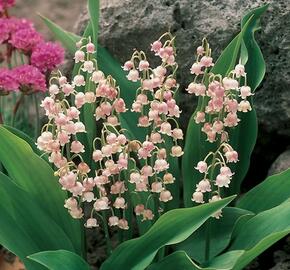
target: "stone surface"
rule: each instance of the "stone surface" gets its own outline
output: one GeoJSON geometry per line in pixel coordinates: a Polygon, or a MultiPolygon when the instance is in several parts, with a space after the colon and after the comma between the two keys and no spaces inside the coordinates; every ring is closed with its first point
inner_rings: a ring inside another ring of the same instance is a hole
{"type": "Polygon", "coordinates": [[[271,166],[268,174],[271,175],[279,173],[289,168],[290,168],[290,150],[286,150],[286,151],[279,155],[278,157],[271,166]]]}
{"type": "MultiPolygon", "coordinates": [[[[169,30],[176,35],[176,41],[178,48],[178,62],[180,66],[179,75],[179,81],[183,90],[191,79],[188,69],[192,62],[194,49],[199,45],[203,37],[207,37],[213,49],[213,54],[216,58],[223,49],[238,31],[240,20],[247,10],[261,5],[267,2],[271,5],[262,22],[262,31],[256,35],[262,48],[267,65],[267,74],[262,86],[255,96],[258,115],[260,125],[269,132],[276,131],[281,134],[290,135],[290,49],[290,0],[270,0],[266,1],[260,0],[253,1],[231,0],[210,0],[206,1],[200,0],[156,0],[152,1],[136,0],[102,0],[101,5],[100,41],[121,63],[129,58],[134,48],[141,49],[148,53],[148,47],[150,43],[164,32],[169,30]]],[[[185,126],[188,118],[195,107],[195,100],[184,93],[182,97],[182,107],[186,118],[183,124],[185,126]]],[[[87,16],[83,15],[78,29],[83,29],[87,16]]]]}

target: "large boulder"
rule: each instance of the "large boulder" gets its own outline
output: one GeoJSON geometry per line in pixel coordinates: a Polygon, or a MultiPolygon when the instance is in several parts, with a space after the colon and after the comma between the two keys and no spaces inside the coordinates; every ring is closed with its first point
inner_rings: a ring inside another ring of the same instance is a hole
{"type": "MultiPolygon", "coordinates": [[[[195,49],[200,43],[203,37],[207,37],[213,50],[213,54],[216,58],[238,31],[240,26],[240,20],[248,10],[262,5],[267,2],[271,5],[262,20],[262,31],[256,36],[264,54],[267,65],[267,74],[262,86],[256,93],[255,100],[260,125],[269,132],[276,131],[281,134],[290,135],[290,14],[290,6],[287,0],[252,1],[246,0],[211,0],[207,1],[197,0],[156,0],[152,1],[136,0],[102,0],[101,7],[100,41],[121,63],[129,58],[135,47],[148,52],[148,45],[164,32],[170,30],[176,37],[176,44],[178,48],[179,80],[183,92],[181,105],[186,120],[182,123],[184,127],[195,106],[195,99],[184,93],[184,89],[191,79],[189,68],[193,61],[193,54],[195,49]]],[[[84,14],[81,18],[78,26],[79,32],[83,29],[88,16],[84,14]]]]}

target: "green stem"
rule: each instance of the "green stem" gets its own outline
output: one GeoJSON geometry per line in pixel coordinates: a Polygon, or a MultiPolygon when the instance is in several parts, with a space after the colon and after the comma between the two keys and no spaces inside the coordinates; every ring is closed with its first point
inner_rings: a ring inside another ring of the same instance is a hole
{"type": "MultiPolygon", "coordinates": [[[[205,226],[206,233],[205,246],[205,262],[206,264],[209,260],[210,254],[211,236],[210,229],[211,221],[211,217],[206,221],[205,226]]],[[[210,183],[212,182],[214,174],[214,170],[215,170],[214,166],[213,166],[215,162],[217,152],[216,154],[216,151],[213,155],[211,165],[211,170],[209,178],[210,183]]],[[[209,199],[209,194],[207,194],[207,202],[209,199]]]]}
{"type": "Polygon", "coordinates": [[[14,127],[16,116],[19,109],[20,105],[24,100],[24,94],[22,93],[20,97],[16,103],[13,109],[12,117],[11,122],[11,126],[14,127]]]}
{"type": "Polygon", "coordinates": [[[39,134],[40,128],[39,110],[38,105],[39,107],[38,100],[36,94],[33,95],[33,96],[35,108],[36,117],[35,122],[35,140],[36,140],[39,134]]]}
{"type": "Polygon", "coordinates": [[[205,245],[205,263],[207,264],[208,260],[209,262],[210,254],[210,248],[211,232],[211,218],[209,218],[206,222],[206,237],[205,242],[206,240],[205,245]]]}
{"type": "Polygon", "coordinates": [[[105,234],[107,249],[107,255],[110,256],[112,252],[112,247],[111,243],[110,238],[108,227],[108,225],[106,221],[106,216],[104,212],[102,212],[103,227],[105,234]]]}

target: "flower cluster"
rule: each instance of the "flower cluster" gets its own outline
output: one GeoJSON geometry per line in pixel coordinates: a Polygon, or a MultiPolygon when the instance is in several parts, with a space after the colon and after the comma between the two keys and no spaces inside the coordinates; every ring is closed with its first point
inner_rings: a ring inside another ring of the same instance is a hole
{"type": "Polygon", "coordinates": [[[65,201],[65,206],[73,218],[83,218],[85,203],[91,208],[91,214],[84,225],[89,228],[99,226],[99,221],[107,221],[109,226],[116,226],[125,230],[129,228],[126,213],[129,203],[127,193],[132,192],[137,194],[145,191],[149,193],[147,200],[131,206],[142,220],[153,220],[155,211],[149,207],[150,198],[155,196],[160,204],[171,200],[172,196],[166,186],[174,182],[174,177],[169,171],[168,154],[177,157],[182,155],[182,150],[176,142],[184,137],[174,117],[179,117],[180,111],[173,97],[177,87],[174,76],[176,69],[173,39],[166,41],[159,49],[155,51],[162,59],[162,64],[153,70],[147,64],[146,58],[144,53],[135,52],[131,60],[132,66],[131,71],[144,72],[140,78],[142,86],[138,89],[136,99],[131,110],[140,113],[139,122],[139,127],[145,127],[150,131],[143,142],[129,137],[129,132],[120,126],[120,115],[127,111],[126,104],[120,96],[120,90],[112,76],[106,76],[98,67],[95,57],[95,47],[88,38],[78,41],[74,59],[79,68],[79,72],[68,82],[67,78],[58,73],[50,81],[49,91],[50,95],[43,100],[41,105],[44,109],[49,121],[43,128],[41,136],[37,140],[38,148],[49,155],[49,160],[58,168],[55,173],[58,177],[62,188],[70,193],[71,197],[65,201]],[[92,142],[92,149],[80,139],[83,133],[89,132],[82,121],[82,109],[85,105],[94,111],[95,124],[100,123],[102,127],[98,135],[92,142]],[[174,145],[170,150],[164,148],[164,141],[166,137],[173,138],[174,145]],[[149,89],[144,86],[144,81],[154,81],[154,85],[149,89]],[[165,48],[170,53],[166,56],[160,52],[165,48]],[[88,161],[85,157],[88,153],[92,156],[88,161]],[[138,63],[138,70],[133,67],[138,63]],[[140,111],[135,108],[138,103],[140,111]],[[172,128],[173,123],[176,127],[172,128]]]}
{"type": "MultiPolygon", "coordinates": [[[[143,167],[134,169],[130,175],[130,183],[135,184],[135,192],[150,191],[152,196],[156,196],[161,203],[167,202],[173,199],[171,193],[166,186],[174,182],[174,176],[167,170],[169,169],[168,156],[179,157],[183,154],[182,148],[178,145],[177,141],[183,139],[183,133],[176,120],[180,115],[180,110],[174,98],[174,94],[178,87],[176,82],[175,75],[177,69],[177,65],[175,61],[176,54],[174,44],[174,39],[168,32],[151,44],[151,49],[161,60],[161,64],[154,68],[151,67],[143,51],[135,51],[130,60],[124,64],[123,69],[128,72],[127,79],[134,82],[139,81],[141,86],[137,89],[136,98],[130,110],[139,114],[138,126],[148,132],[144,141],[135,145],[138,158],[143,167]],[[164,142],[171,139],[174,143],[171,149],[166,149],[164,142]],[[161,39],[165,39],[163,43],[161,39]]],[[[153,219],[152,209],[143,204],[138,204],[135,209],[135,213],[142,216],[144,220],[149,219],[153,219]]],[[[156,206],[160,209],[162,205],[156,206]]]]}
{"type": "Polygon", "coordinates": [[[6,62],[9,69],[0,69],[0,77],[8,76],[14,81],[9,84],[2,82],[0,85],[0,94],[7,94],[11,91],[23,91],[24,88],[26,92],[45,91],[46,87],[46,78],[47,72],[52,70],[64,60],[64,50],[58,43],[50,42],[46,42],[40,33],[37,32],[33,25],[29,20],[12,17],[9,17],[7,8],[8,8],[14,5],[14,1],[7,1],[0,1],[0,44],[6,46],[2,46],[5,51],[2,51],[3,59],[1,60],[6,62]],[[30,76],[29,82],[21,79],[30,76]],[[28,89],[30,84],[32,88],[28,89]],[[20,64],[24,66],[21,68],[20,64]]]}
{"type": "Polygon", "coordinates": [[[45,110],[49,123],[44,126],[43,131],[37,142],[38,148],[49,154],[49,159],[58,169],[56,173],[59,177],[59,182],[64,190],[70,192],[72,196],[65,202],[65,206],[73,218],[82,218],[84,214],[83,203],[93,203],[91,214],[85,225],[89,227],[99,227],[97,217],[108,216],[108,222],[110,226],[117,226],[122,229],[128,229],[128,223],[125,217],[114,215],[114,209],[119,212],[127,207],[122,194],[126,191],[125,182],[121,180],[121,171],[127,169],[128,159],[128,149],[127,138],[120,129],[119,114],[126,111],[125,101],[120,97],[120,90],[112,76],[105,77],[104,73],[97,68],[97,63],[94,58],[95,46],[89,41],[83,45],[84,39],[78,44],[79,48],[74,55],[75,62],[80,64],[79,72],[69,83],[66,77],[59,75],[52,77],[49,89],[50,96],[45,98],[41,105],[45,110]],[[100,136],[96,137],[93,142],[93,149],[90,160],[92,164],[85,163],[83,155],[90,150],[79,139],[79,134],[86,132],[86,127],[80,119],[82,107],[89,105],[94,107],[94,118],[103,124],[100,136]],[[72,96],[75,102],[71,105],[68,101],[72,96]],[[82,89],[88,85],[88,90],[84,93],[82,89]]]}
{"type": "MultiPolygon", "coordinates": [[[[203,176],[202,180],[196,185],[196,189],[192,196],[192,200],[197,203],[204,203],[206,199],[210,201],[221,199],[220,189],[224,187],[229,187],[233,174],[228,164],[238,162],[238,154],[230,144],[229,135],[228,131],[236,127],[240,123],[239,113],[245,113],[251,110],[251,106],[247,98],[252,95],[250,87],[246,85],[246,75],[244,66],[240,63],[224,77],[219,74],[212,74],[209,70],[214,64],[211,55],[211,51],[206,40],[204,40],[202,46],[197,47],[197,56],[196,61],[191,68],[191,73],[195,76],[194,81],[190,83],[187,89],[188,93],[198,96],[201,100],[201,105],[195,115],[194,120],[196,123],[201,125],[201,130],[206,136],[208,142],[211,143],[217,142],[218,147],[215,152],[211,152],[201,161],[195,167],[203,176]]],[[[220,212],[215,216],[220,217],[220,212]]]]}

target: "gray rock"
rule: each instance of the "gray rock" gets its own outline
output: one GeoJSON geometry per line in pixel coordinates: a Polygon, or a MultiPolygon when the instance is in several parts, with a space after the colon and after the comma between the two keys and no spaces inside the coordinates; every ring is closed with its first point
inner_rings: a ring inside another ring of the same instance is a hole
{"type": "MultiPolygon", "coordinates": [[[[248,9],[266,4],[266,2],[270,3],[270,7],[262,22],[262,31],[256,35],[264,53],[267,66],[267,74],[262,86],[256,93],[255,98],[259,121],[266,131],[276,131],[280,134],[290,135],[290,49],[290,0],[270,0],[266,1],[260,0],[253,1],[247,0],[210,0],[206,1],[198,0],[156,0],[152,1],[136,0],[102,0],[101,7],[100,41],[121,63],[129,58],[134,48],[142,49],[147,53],[149,44],[164,32],[169,30],[176,35],[176,41],[178,49],[178,62],[180,66],[179,75],[179,82],[183,90],[191,79],[189,69],[193,59],[193,52],[200,43],[203,37],[207,37],[213,49],[213,54],[216,58],[228,43],[239,30],[239,22],[248,9]]],[[[195,99],[183,93],[181,104],[185,117],[183,125],[184,127],[195,106],[195,99]]],[[[83,30],[87,15],[83,15],[77,29],[83,30]]]]}
{"type": "Polygon", "coordinates": [[[278,157],[271,166],[269,170],[268,175],[271,175],[279,173],[289,168],[290,168],[290,150],[287,150],[280,155],[278,157]]]}

